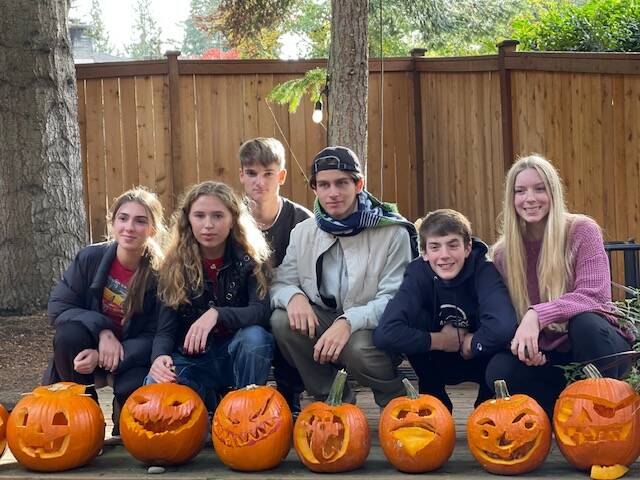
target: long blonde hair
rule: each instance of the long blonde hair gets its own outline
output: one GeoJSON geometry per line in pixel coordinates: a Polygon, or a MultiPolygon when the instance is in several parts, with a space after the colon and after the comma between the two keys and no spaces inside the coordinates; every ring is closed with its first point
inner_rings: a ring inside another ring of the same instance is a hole
{"type": "Polygon", "coordinates": [[[572,255],[567,246],[567,237],[572,215],[567,211],[562,182],[556,168],[541,155],[533,154],[516,160],[506,175],[500,232],[502,234],[492,249],[492,257],[498,249],[503,253],[506,273],[506,281],[512,302],[520,319],[523,317],[530,305],[530,301],[527,288],[526,258],[524,244],[526,232],[526,222],[517,214],[514,202],[516,176],[526,169],[534,169],[543,181],[550,201],[537,268],[537,276],[541,302],[554,300],[564,294],[573,280],[572,255]]]}
{"type": "Polygon", "coordinates": [[[149,191],[143,187],[138,186],[123,193],[114,200],[107,213],[106,219],[108,240],[114,240],[113,225],[118,212],[122,206],[133,201],[143,207],[148,215],[152,233],[148,238],[139,264],[128,286],[123,306],[124,315],[123,324],[134,314],[143,312],[144,296],[150,277],[158,271],[163,258],[161,243],[166,233],[164,222],[163,207],[155,193],[149,191]]]}
{"type": "Polygon", "coordinates": [[[269,257],[271,252],[265,239],[245,205],[227,184],[219,182],[205,181],[190,188],[183,196],[179,207],[172,216],[170,237],[165,254],[165,260],[160,270],[159,281],[159,297],[167,305],[175,309],[182,304],[190,304],[192,295],[196,297],[202,294],[204,287],[204,275],[200,248],[190,226],[189,215],[193,203],[201,196],[213,196],[220,200],[232,215],[232,228],[227,241],[231,238],[243,248],[255,262],[253,273],[258,283],[258,294],[262,299],[266,295],[270,273],[269,257]]]}

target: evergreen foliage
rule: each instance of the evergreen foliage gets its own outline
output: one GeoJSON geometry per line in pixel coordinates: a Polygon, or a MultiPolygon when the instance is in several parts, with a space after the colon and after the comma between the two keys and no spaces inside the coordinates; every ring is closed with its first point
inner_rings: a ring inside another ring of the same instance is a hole
{"type": "Polygon", "coordinates": [[[323,68],[316,68],[306,72],[304,77],[297,79],[293,79],[278,85],[267,95],[267,100],[282,104],[289,104],[289,112],[296,112],[302,98],[305,94],[309,95],[310,101],[314,103],[321,99],[321,94],[327,79],[327,71],[323,68]]]}
{"type": "Polygon", "coordinates": [[[214,13],[219,6],[220,0],[191,0],[190,11],[188,19],[183,23],[184,29],[184,35],[181,52],[187,55],[201,55],[206,51],[215,47],[220,48],[222,41],[222,37],[220,33],[209,33],[199,27],[200,19],[214,13]]]}
{"type": "Polygon", "coordinates": [[[87,31],[87,36],[93,39],[94,51],[102,53],[113,53],[113,47],[110,43],[108,35],[102,18],[103,16],[102,10],[100,4],[100,0],[91,0],[90,19],[90,27],[87,31]]]}
{"type": "Polygon", "coordinates": [[[162,56],[161,45],[161,29],[152,15],[150,5],[151,0],[137,0],[134,9],[135,20],[134,21],[134,31],[135,39],[132,44],[126,47],[127,54],[131,57],[136,59],[151,58],[162,56]]]}

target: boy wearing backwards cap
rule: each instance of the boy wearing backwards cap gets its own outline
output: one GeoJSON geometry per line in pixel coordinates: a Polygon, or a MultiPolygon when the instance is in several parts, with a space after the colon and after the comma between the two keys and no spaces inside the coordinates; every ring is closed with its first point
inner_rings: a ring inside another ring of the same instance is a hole
{"type": "MultiPolygon", "coordinates": [[[[394,206],[380,202],[366,191],[359,161],[354,152],[347,148],[338,146],[324,149],[314,157],[309,184],[316,194],[313,218],[299,223],[293,230],[284,260],[277,270],[270,292],[274,311],[271,318],[272,330],[285,359],[299,370],[308,393],[319,399],[326,398],[337,370],[343,368],[362,385],[372,389],[377,404],[382,407],[405,391],[389,355],[373,346],[372,334],[387,304],[400,285],[405,267],[417,253],[417,236],[414,226],[397,213],[394,206]]],[[[344,400],[354,402],[355,395],[347,387],[344,400]]]]}

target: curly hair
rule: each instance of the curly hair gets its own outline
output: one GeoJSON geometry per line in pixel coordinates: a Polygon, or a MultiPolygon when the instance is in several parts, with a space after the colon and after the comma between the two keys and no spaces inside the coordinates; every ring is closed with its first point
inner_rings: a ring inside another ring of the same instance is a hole
{"type": "Polygon", "coordinates": [[[137,203],[143,207],[149,217],[149,222],[153,232],[148,238],[139,264],[129,284],[123,306],[124,315],[123,323],[127,321],[132,315],[143,311],[144,296],[150,277],[158,272],[163,258],[161,244],[166,234],[166,229],[164,221],[163,207],[156,194],[139,185],[123,193],[114,200],[106,215],[107,231],[107,240],[114,240],[113,225],[119,211],[124,205],[133,202],[137,203]]]}
{"type": "Polygon", "coordinates": [[[189,214],[193,204],[200,196],[210,196],[218,198],[231,213],[233,225],[229,236],[249,254],[255,263],[253,273],[258,283],[258,294],[262,299],[266,295],[271,272],[269,261],[271,251],[265,239],[245,205],[227,184],[219,182],[205,181],[190,188],[181,199],[180,205],[172,216],[170,237],[165,253],[165,259],[159,273],[159,297],[168,306],[176,309],[179,305],[192,303],[190,298],[202,295],[204,285],[203,260],[199,245],[192,231],[189,219],[189,214]]]}

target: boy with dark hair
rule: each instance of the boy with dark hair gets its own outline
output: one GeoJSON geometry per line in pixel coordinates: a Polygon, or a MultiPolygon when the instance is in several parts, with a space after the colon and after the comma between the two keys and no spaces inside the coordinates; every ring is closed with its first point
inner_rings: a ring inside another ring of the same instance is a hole
{"type": "Polygon", "coordinates": [[[423,255],[409,264],[398,292],[389,303],[373,335],[374,346],[387,351],[406,355],[418,377],[420,392],[436,396],[452,411],[452,404],[445,390],[445,385],[453,385],[466,381],[480,384],[476,405],[493,396],[485,381],[485,370],[489,359],[497,352],[506,349],[516,329],[516,316],[507,289],[494,265],[486,258],[487,246],[480,240],[471,236],[471,224],[465,216],[455,210],[441,209],[424,216],[419,228],[420,244],[423,255]]]}
{"type": "MultiPolygon", "coordinates": [[[[318,399],[325,399],[338,369],[343,368],[362,385],[372,389],[376,403],[382,407],[395,397],[403,394],[404,388],[389,354],[373,347],[371,336],[388,301],[392,298],[400,284],[405,267],[417,252],[415,227],[398,214],[394,206],[379,201],[364,189],[364,181],[359,160],[353,151],[343,146],[326,147],[315,156],[311,169],[310,184],[316,195],[314,210],[315,218],[299,223],[292,232],[285,258],[276,272],[270,291],[273,310],[271,320],[272,330],[278,345],[288,362],[295,365],[304,380],[307,392],[318,399]]],[[[355,402],[355,395],[347,386],[343,399],[348,402],[355,402]]]]}
{"type": "MultiPolygon", "coordinates": [[[[285,168],[285,151],[281,142],[274,138],[259,138],[250,139],[241,146],[238,155],[240,163],[240,180],[249,204],[249,208],[253,217],[273,250],[271,258],[273,267],[279,266],[285,255],[292,229],[300,222],[312,216],[310,210],[280,195],[280,186],[284,184],[287,172],[285,168]]],[[[274,374],[278,389],[295,415],[300,412],[300,396],[305,387],[298,372],[284,360],[278,348],[276,347],[273,360],[274,374]]]]}

